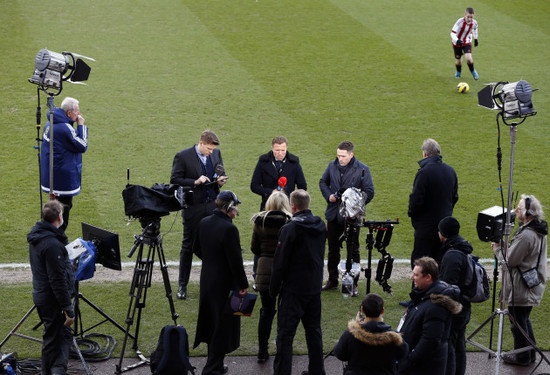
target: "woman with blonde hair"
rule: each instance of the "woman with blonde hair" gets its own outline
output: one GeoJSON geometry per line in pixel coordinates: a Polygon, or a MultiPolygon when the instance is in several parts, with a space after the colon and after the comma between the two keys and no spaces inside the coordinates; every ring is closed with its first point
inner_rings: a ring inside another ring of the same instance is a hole
{"type": "Polygon", "coordinates": [[[292,217],[288,196],[282,192],[276,191],[271,194],[266,203],[266,211],[259,212],[252,217],[251,221],[254,225],[251,243],[251,250],[255,255],[259,256],[255,279],[256,288],[260,294],[262,305],[258,326],[258,340],[259,344],[258,359],[258,363],[263,363],[267,361],[269,357],[268,348],[268,343],[271,331],[272,324],[276,311],[276,298],[270,297],[269,290],[269,286],[272,270],[273,258],[277,245],[279,229],[292,217]]]}

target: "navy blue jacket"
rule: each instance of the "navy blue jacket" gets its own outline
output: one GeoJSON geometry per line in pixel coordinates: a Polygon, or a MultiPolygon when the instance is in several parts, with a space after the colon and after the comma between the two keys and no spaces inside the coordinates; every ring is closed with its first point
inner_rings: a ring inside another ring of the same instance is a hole
{"type": "Polygon", "coordinates": [[[286,177],[287,182],[282,191],[289,196],[291,192],[295,190],[295,188],[307,190],[307,183],[298,157],[288,152],[280,169],[277,168],[272,151],[260,156],[252,176],[250,187],[251,191],[261,196],[262,200],[260,210],[262,212],[265,208],[265,204],[274,189],[278,188],[278,181],[280,177],[286,177]]]}
{"type": "Polygon", "coordinates": [[[337,220],[342,224],[345,220],[339,213],[340,201],[334,202],[329,202],[330,195],[336,193],[351,187],[357,188],[366,193],[367,197],[365,204],[367,204],[374,198],[374,189],[372,177],[368,166],[362,163],[354,156],[346,167],[344,168],[342,173],[337,159],[329,163],[319,182],[319,186],[322,194],[328,204],[325,213],[325,217],[328,222],[337,220]]]}
{"type": "MultiPolygon", "coordinates": [[[[203,173],[201,167],[201,161],[195,150],[195,146],[192,146],[177,153],[174,158],[171,174],[170,183],[176,185],[187,187],[191,187],[193,190],[193,199],[194,203],[200,203],[205,201],[207,186],[206,184],[195,185],[194,183],[203,173]]],[[[215,172],[217,165],[223,165],[223,162],[220,151],[217,147],[209,157],[212,163],[213,169],[215,172]]],[[[218,183],[214,183],[208,186],[213,188],[216,197],[219,193],[220,189],[218,183]]],[[[206,176],[212,181],[213,179],[214,171],[212,175],[206,176]]],[[[186,211],[184,210],[184,215],[186,211]]]]}
{"type": "MultiPolygon", "coordinates": [[[[53,115],[54,131],[54,140],[53,149],[54,153],[53,168],[54,172],[53,181],[53,191],[55,195],[64,196],[73,196],[79,194],[81,189],[82,154],[87,150],[88,142],[88,129],[86,125],[77,125],[76,130],[73,126],[73,122],[65,113],[61,108],[56,108],[53,115]]],[[[50,184],[50,122],[48,121],[44,128],[40,162],[41,172],[41,189],[46,192],[49,192],[50,184]]],[[[48,110],[48,119],[50,114],[48,110]]]]}
{"type": "Polygon", "coordinates": [[[27,236],[27,240],[29,244],[29,256],[33,279],[33,300],[36,305],[50,305],[55,304],[64,310],[72,310],[71,298],[74,288],[74,273],[65,245],[68,243],[67,238],[63,231],[46,222],[37,222],[30,232],[27,236]]]}
{"type": "Polygon", "coordinates": [[[269,290],[271,296],[276,296],[280,291],[284,291],[299,295],[311,295],[320,294],[322,285],[326,236],[326,227],[322,219],[316,215],[315,217],[309,209],[296,212],[291,220],[280,229],[277,247],[275,252],[269,290]]]}

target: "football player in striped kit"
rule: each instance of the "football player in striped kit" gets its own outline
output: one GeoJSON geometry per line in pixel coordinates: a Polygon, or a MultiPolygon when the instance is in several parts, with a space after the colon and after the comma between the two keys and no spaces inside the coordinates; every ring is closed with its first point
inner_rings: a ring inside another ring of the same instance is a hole
{"type": "Polygon", "coordinates": [[[462,55],[464,55],[468,66],[475,80],[479,80],[479,76],[474,68],[474,64],[472,56],[472,38],[474,41],[474,46],[478,47],[478,24],[476,20],[474,20],[474,8],[466,8],[465,13],[463,18],[458,19],[453,27],[450,35],[451,35],[454,52],[456,60],[455,64],[456,68],[455,78],[459,79],[461,75],[462,63],[462,55]]]}

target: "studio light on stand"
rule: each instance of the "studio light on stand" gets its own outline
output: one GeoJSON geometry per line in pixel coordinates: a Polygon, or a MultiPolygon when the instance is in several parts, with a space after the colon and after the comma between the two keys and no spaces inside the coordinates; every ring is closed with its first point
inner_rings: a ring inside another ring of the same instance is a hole
{"type": "MultiPolygon", "coordinates": [[[[48,96],[47,103],[50,113],[49,123],[53,125],[53,114],[55,110],[54,97],[60,94],[63,88],[63,80],[75,84],[81,84],[88,79],[91,69],[81,58],[95,61],[95,59],[79,54],[68,52],[59,53],[50,51],[47,49],[42,49],[37,54],[35,58],[35,68],[32,77],[28,79],[29,82],[38,86],[37,91],[37,98],[38,102],[36,114],[37,124],[37,144],[36,148],[38,152],[39,176],[40,209],[42,206],[42,197],[40,185],[40,143],[42,139],[40,137],[41,118],[40,95],[40,91],[45,92],[48,96]]],[[[53,126],[50,126],[50,161],[49,166],[50,172],[49,176],[50,198],[51,200],[55,199],[53,191],[53,149],[54,137],[53,126]]]]}
{"type": "MultiPolygon", "coordinates": [[[[505,82],[490,83],[477,93],[479,106],[498,111],[496,118],[499,136],[498,140],[497,159],[500,182],[501,180],[501,170],[502,154],[500,146],[500,118],[510,129],[511,146],[510,155],[507,209],[496,206],[480,212],[477,225],[478,235],[482,241],[502,242],[502,251],[506,263],[510,236],[513,225],[514,217],[512,204],[513,192],[512,193],[514,160],[517,126],[523,123],[527,117],[536,115],[531,98],[534,91],[526,80],[521,80],[513,83],[505,82]]],[[[467,338],[467,342],[486,352],[491,356],[496,358],[495,374],[499,373],[500,360],[502,356],[503,323],[505,314],[509,316],[511,323],[516,326],[532,347],[538,351],[546,362],[550,364],[547,358],[529,337],[523,329],[515,323],[515,319],[505,308],[504,296],[500,295],[500,308],[495,310],[493,305],[493,311],[490,317],[467,338]],[[496,352],[472,340],[475,335],[488,323],[493,321],[498,314],[499,318],[499,327],[497,348],[496,352]]],[[[504,198],[501,182],[500,189],[502,202],[504,207],[504,198]]],[[[504,277],[500,286],[503,290],[507,281],[504,277]]],[[[518,351],[529,350],[530,347],[518,349],[518,351]]],[[[497,273],[495,271],[495,285],[497,273]]]]}

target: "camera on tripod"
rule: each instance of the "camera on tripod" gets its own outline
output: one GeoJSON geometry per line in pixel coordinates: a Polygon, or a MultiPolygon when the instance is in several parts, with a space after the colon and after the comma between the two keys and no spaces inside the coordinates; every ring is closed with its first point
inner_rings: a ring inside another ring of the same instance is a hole
{"type": "Polygon", "coordinates": [[[125,215],[135,217],[141,220],[159,218],[167,215],[172,211],[177,211],[187,208],[188,204],[192,203],[193,197],[193,192],[191,188],[174,185],[156,183],[150,189],[144,186],[128,184],[122,192],[125,208],[125,215]]]}

